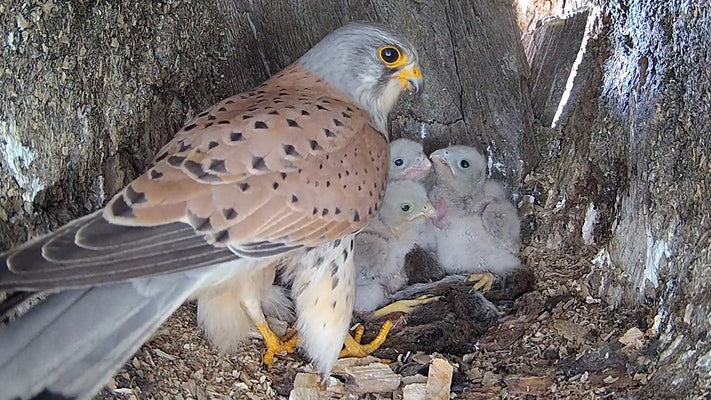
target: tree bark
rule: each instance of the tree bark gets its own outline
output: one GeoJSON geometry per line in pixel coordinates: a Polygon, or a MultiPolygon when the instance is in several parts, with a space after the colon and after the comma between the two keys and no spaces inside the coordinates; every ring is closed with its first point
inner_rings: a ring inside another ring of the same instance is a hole
{"type": "MultiPolygon", "coordinates": [[[[587,25],[588,39],[576,69],[570,78],[570,97],[555,127],[550,126],[548,109],[534,107],[536,118],[549,124],[535,131],[544,158],[528,178],[524,193],[537,198],[542,208],[532,239],[556,250],[590,257],[586,282],[591,291],[617,309],[628,308],[644,311],[647,305],[653,308],[648,322],[650,346],[660,353],[656,372],[644,391],[646,398],[699,398],[708,394],[711,365],[711,345],[708,340],[711,293],[708,286],[711,260],[711,207],[705,197],[711,187],[711,146],[707,137],[711,127],[711,78],[709,45],[711,16],[708,4],[675,2],[611,1],[594,8],[587,25]]],[[[570,20],[549,22],[527,39],[534,82],[548,81],[531,95],[534,105],[548,93],[557,92],[552,66],[538,68],[543,64],[565,59],[572,35],[556,35],[576,22],[570,20]]]]}
{"type": "Polygon", "coordinates": [[[0,248],[6,248],[57,227],[100,206],[131,179],[141,173],[153,155],[189,117],[228,95],[253,87],[300,56],[327,33],[349,20],[364,19],[387,23],[403,31],[419,49],[428,88],[419,99],[408,99],[393,113],[392,136],[423,137],[428,150],[450,142],[472,143],[491,157],[495,175],[504,177],[510,189],[517,191],[522,174],[523,142],[531,137],[530,110],[524,88],[528,72],[509,2],[501,0],[481,5],[477,2],[341,1],[328,2],[263,1],[140,2],[78,1],[37,4],[18,2],[0,8],[0,23],[8,34],[2,57],[0,103],[0,147],[4,161],[0,163],[0,248]]]}
{"type": "Polygon", "coordinates": [[[524,194],[539,207],[526,240],[540,242],[552,249],[593,259],[584,271],[590,291],[616,308],[655,309],[648,326],[659,352],[659,369],[644,392],[650,398],[700,397],[709,391],[711,366],[710,322],[711,206],[705,197],[711,190],[711,150],[707,134],[711,130],[710,7],[702,2],[657,2],[642,0],[602,2],[591,12],[584,54],[569,46],[574,35],[559,35],[560,45],[528,51],[538,87],[528,93],[530,73],[510,2],[504,0],[472,1],[339,0],[331,2],[282,0],[171,2],[85,1],[48,3],[20,1],[0,5],[0,24],[5,32],[0,65],[0,246],[4,249],[55,228],[72,219],[96,209],[144,169],[157,149],[189,118],[220,99],[254,86],[296,59],[328,32],[350,20],[365,19],[387,23],[402,31],[419,49],[427,86],[420,98],[406,98],[392,115],[392,137],[422,138],[428,152],[450,143],[472,144],[488,156],[492,176],[503,180],[514,194],[524,194]],[[561,83],[543,83],[544,74],[570,82],[570,98],[556,120],[550,105],[559,103],[561,83]],[[540,67],[541,51],[552,51],[550,60],[576,67],[574,78],[540,67]],[[543,88],[555,88],[555,99],[540,102],[543,88]],[[539,126],[533,130],[534,110],[539,126]]]}

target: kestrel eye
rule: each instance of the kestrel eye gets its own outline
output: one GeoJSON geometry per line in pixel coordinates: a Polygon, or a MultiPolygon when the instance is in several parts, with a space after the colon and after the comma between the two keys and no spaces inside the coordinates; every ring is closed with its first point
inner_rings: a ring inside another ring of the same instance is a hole
{"type": "Polygon", "coordinates": [[[396,63],[400,60],[401,56],[400,52],[397,48],[390,46],[385,46],[379,50],[379,55],[382,61],[387,65],[391,65],[396,63]]]}
{"type": "Polygon", "coordinates": [[[394,160],[394,164],[399,167],[403,165],[404,161],[402,158],[398,158],[394,160]]]}
{"type": "Polygon", "coordinates": [[[465,169],[468,168],[469,168],[470,164],[467,160],[461,160],[460,162],[460,166],[465,169]]]}
{"type": "Polygon", "coordinates": [[[402,204],[401,206],[401,210],[404,212],[406,212],[410,211],[411,207],[409,204],[402,204]]]}

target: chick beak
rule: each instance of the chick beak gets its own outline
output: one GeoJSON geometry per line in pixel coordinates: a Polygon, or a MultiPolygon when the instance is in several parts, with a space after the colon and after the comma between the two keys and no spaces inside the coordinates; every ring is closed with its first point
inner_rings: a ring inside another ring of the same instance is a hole
{"type": "Polygon", "coordinates": [[[414,64],[406,66],[395,76],[398,78],[405,88],[418,94],[424,87],[424,83],[423,76],[420,69],[418,65],[414,64]]]}
{"type": "Polygon", "coordinates": [[[424,205],[423,210],[423,216],[428,219],[436,219],[437,217],[437,212],[435,208],[431,203],[428,203],[424,205]]]}
{"type": "Polygon", "coordinates": [[[437,150],[430,155],[430,158],[434,164],[444,165],[448,167],[452,174],[454,174],[454,170],[450,164],[448,158],[448,153],[443,150],[437,150]]]}
{"type": "Polygon", "coordinates": [[[432,165],[430,161],[426,156],[422,155],[417,158],[417,161],[423,171],[429,171],[432,167],[432,165]]]}
{"type": "Polygon", "coordinates": [[[437,164],[447,164],[447,154],[440,150],[438,150],[431,154],[430,155],[430,160],[432,160],[432,163],[437,164]]]}
{"type": "Polygon", "coordinates": [[[405,176],[409,179],[418,179],[427,175],[431,169],[432,165],[429,160],[425,157],[418,157],[413,165],[406,169],[405,170],[405,176]]]}

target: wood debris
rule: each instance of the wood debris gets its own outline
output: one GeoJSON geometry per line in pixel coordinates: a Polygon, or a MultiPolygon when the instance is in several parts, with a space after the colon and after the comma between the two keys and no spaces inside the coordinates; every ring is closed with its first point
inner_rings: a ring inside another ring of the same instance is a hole
{"type": "Polygon", "coordinates": [[[453,367],[449,362],[441,358],[435,358],[430,364],[428,377],[426,385],[426,399],[433,400],[448,400],[450,396],[450,389],[453,372],[453,367]]]}
{"type": "Polygon", "coordinates": [[[618,339],[619,342],[626,346],[632,347],[633,346],[640,348],[644,334],[638,327],[633,327],[626,331],[624,335],[618,339]]]}

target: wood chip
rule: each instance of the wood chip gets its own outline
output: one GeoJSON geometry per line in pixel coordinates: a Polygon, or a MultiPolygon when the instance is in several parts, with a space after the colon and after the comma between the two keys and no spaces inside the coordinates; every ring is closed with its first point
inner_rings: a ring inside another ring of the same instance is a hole
{"type": "Polygon", "coordinates": [[[567,320],[563,320],[559,319],[554,321],[554,327],[558,332],[562,336],[574,344],[584,344],[586,341],[585,337],[589,334],[589,329],[586,327],[581,325],[567,320]]]}
{"type": "Polygon", "coordinates": [[[453,367],[447,360],[440,358],[435,358],[430,364],[426,388],[427,399],[438,400],[449,400],[451,382],[453,373],[453,367]]]}
{"type": "Polygon", "coordinates": [[[457,397],[458,400],[497,400],[501,398],[502,387],[496,385],[494,386],[481,388],[477,388],[458,394],[457,397]]]}
{"type": "Polygon", "coordinates": [[[481,382],[482,386],[492,386],[498,384],[501,380],[499,375],[491,371],[485,371],[484,375],[481,382]]]}
{"type": "Polygon", "coordinates": [[[402,381],[403,385],[408,385],[414,383],[427,383],[427,377],[423,375],[419,374],[414,374],[416,375],[402,377],[402,381]]]}
{"type": "Polygon", "coordinates": [[[481,339],[483,347],[488,351],[496,351],[509,348],[515,341],[522,337],[526,327],[525,324],[520,321],[514,320],[509,320],[490,329],[481,339]]]}
{"type": "Polygon", "coordinates": [[[521,394],[526,394],[538,396],[543,396],[548,392],[548,388],[553,384],[553,376],[521,376],[511,375],[504,378],[504,382],[507,386],[510,393],[521,394]]]}
{"type": "Polygon", "coordinates": [[[324,389],[321,385],[320,375],[316,373],[298,373],[294,380],[294,385],[289,396],[289,400],[325,400],[340,397],[346,393],[346,388],[344,384],[331,376],[324,389]]]}
{"type": "Polygon", "coordinates": [[[167,359],[171,361],[175,361],[176,359],[177,358],[161,350],[156,348],[155,350],[154,348],[154,353],[158,356],[162,358],[167,359]]]}
{"type": "Polygon", "coordinates": [[[637,346],[645,334],[639,329],[637,327],[633,327],[626,331],[624,335],[617,340],[625,346],[637,346]]]}
{"type": "Polygon", "coordinates": [[[292,400],[317,400],[321,398],[319,386],[319,376],[315,374],[305,373],[300,373],[295,376],[294,387],[290,394],[289,399],[292,400]]]}
{"type": "Polygon", "coordinates": [[[469,369],[465,374],[473,383],[477,383],[481,381],[483,374],[480,368],[476,367],[469,369]]]}
{"type": "Polygon", "coordinates": [[[375,363],[380,363],[380,359],[372,356],[366,356],[368,357],[359,358],[355,357],[338,359],[332,370],[333,373],[341,373],[345,372],[348,367],[368,365],[375,363]]]}
{"type": "Polygon", "coordinates": [[[427,400],[426,383],[414,383],[407,385],[403,388],[403,400],[427,400]]]}
{"type": "Polygon", "coordinates": [[[320,379],[317,373],[300,373],[296,375],[293,389],[290,394],[289,398],[295,400],[309,400],[330,398],[331,394],[360,393],[387,393],[397,390],[401,382],[401,377],[393,372],[390,367],[373,357],[359,359],[355,358],[339,360],[332,372],[341,376],[348,383],[344,384],[334,378],[330,379],[324,391],[320,386],[320,379]]]}
{"type": "Polygon", "coordinates": [[[377,362],[368,365],[354,366],[345,368],[345,372],[352,377],[357,393],[367,393],[390,392],[394,391],[400,386],[401,380],[400,376],[395,374],[387,365],[377,362]]]}

